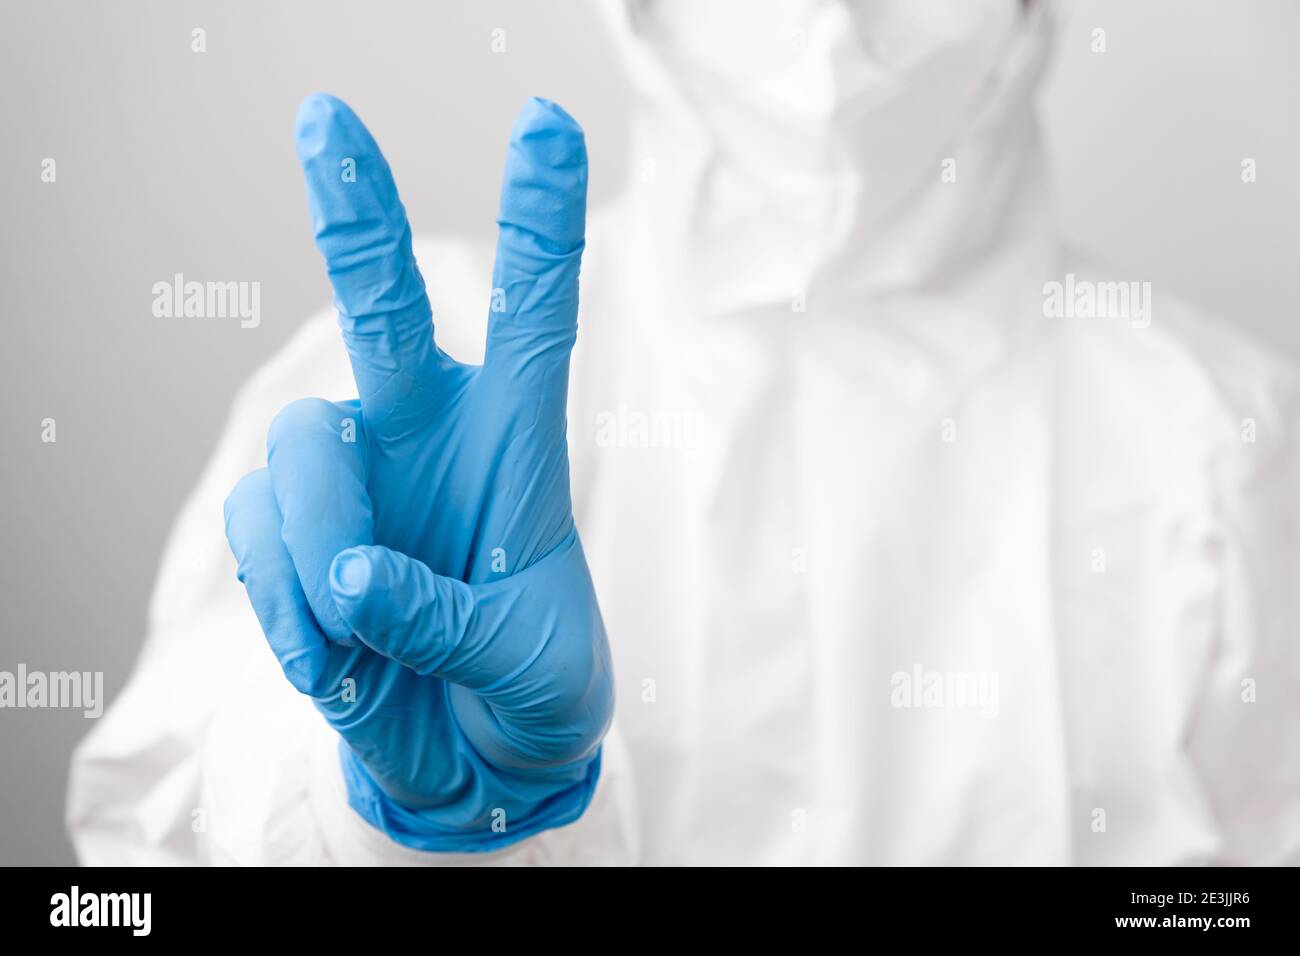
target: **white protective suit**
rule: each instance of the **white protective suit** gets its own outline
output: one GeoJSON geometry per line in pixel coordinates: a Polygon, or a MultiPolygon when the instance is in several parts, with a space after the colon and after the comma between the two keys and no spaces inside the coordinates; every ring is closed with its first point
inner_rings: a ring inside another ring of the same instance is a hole
{"type": "MultiPolygon", "coordinates": [[[[1148,326],[1128,318],[1046,315],[1044,284],[1141,278],[1073,261],[1053,242],[1031,103],[1048,44],[1048,11],[1003,0],[954,5],[940,16],[919,2],[785,4],[714,24],[717,5],[621,4],[611,19],[638,93],[627,195],[591,217],[569,415],[576,511],[613,647],[620,701],[596,798],[584,818],[478,862],[1157,864],[1296,861],[1300,852],[1300,669],[1296,653],[1300,378],[1276,358],[1154,289],[1148,326]]],[[[298,397],[356,394],[332,313],[319,315],[240,392],[215,458],[186,506],[166,552],[141,661],[127,688],[74,756],[68,819],[85,863],[446,863],[467,859],[410,851],[371,829],[347,807],[332,732],[282,676],[235,576],[222,528],[222,501],[241,475],[265,464],[265,431],[278,409],[298,397]]],[[[436,238],[417,244],[443,348],[466,362],[481,359],[492,248],[436,238]]]]}

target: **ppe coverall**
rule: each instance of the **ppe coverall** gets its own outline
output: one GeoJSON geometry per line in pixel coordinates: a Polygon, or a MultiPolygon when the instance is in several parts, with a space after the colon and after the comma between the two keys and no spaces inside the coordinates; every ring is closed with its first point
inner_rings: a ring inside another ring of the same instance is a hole
{"type": "MultiPolygon", "coordinates": [[[[265,464],[265,430],[281,407],[304,396],[349,397],[355,388],[332,310],[312,318],[286,349],[241,389],[214,459],[185,507],[166,550],[141,660],[127,688],[75,754],[67,815],[84,863],[601,863],[1166,864],[1300,861],[1300,661],[1296,652],[1300,382],[1291,366],[1159,289],[1118,315],[1082,305],[1077,289],[1110,290],[1133,275],[1073,257],[1052,234],[1032,103],[1051,34],[1047,4],[779,4],[715,25],[726,5],[612,4],[609,20],[638,95],[626,194],[589,218],[568,420],[575,514],[612,647],[618,706],[595,793],[581,818],[484,855],[425,852],[391,841],[347,806],[335,733],[283,677],[235,576],[221,525],[222,501],[241,476],[265,464]],[[1066,289],[1078,308],[1054,309],[1050,290],[1066,289]]],[[[415,242],[443,348],[464,363],[482,360],[492,248],[435,236],[415,242]]]]}

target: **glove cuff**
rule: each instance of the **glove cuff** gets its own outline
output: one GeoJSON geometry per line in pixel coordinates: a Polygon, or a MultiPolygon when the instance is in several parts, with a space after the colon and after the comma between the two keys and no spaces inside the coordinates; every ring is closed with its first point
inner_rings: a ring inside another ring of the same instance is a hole
{"type": "Polygon", "coordinates": [[[449,809],[444,807],[421,809],[410,808],[398,803],[384,793],[346,742],[339,740],[339,753],[349,806],[369,824],[402,846],[422,851],[444,853],[485,853],[501,850],[545,830],[565,826],[578,820],[592,801],[600,775],[601,749],[590,759],[581,780],[557,792],[553,783],[539,781],[516,783],[510,787],[513,795],[500,806],[487,808],[469,826],[458,826],[449,821],[449,809]],[[527,793],[531,788],[537,791],[535,802],[527,802],[527,793]]]}

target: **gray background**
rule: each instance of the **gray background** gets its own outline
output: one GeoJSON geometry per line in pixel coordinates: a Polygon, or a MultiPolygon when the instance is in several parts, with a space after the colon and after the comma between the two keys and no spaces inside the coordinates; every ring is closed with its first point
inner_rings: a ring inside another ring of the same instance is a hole
{"type": "MultiPolygon", "coordinates": [[[[521,100],[534,93],[562,102],[587,128],[594,201],[615,192],[624,172],[627,89],[594,4],[574,2],[357,3],[182,3],[8,2],[0,15],[0,303],[4,309],[3,525],[0,669],[103,670],[109,699],[123,686],[144,631],[146,605],[167,528],[208,456],[235,387],[329,297],[312,241],[290,133],[297,102],[312,89],[341,94],[364,116],[390,159],[417,231],[491,234],[505,136],[521,100]],[[235,321],[153,319],[150,286],[178,271],[199,279],[257,280],[262,284],[262,326],[243,331],[235,321]],[[40,443],[40,421],[58,420],[58,444],[40,443]],[[39,181],[43,157],[57,159],[57,184],[39,181]],[[207,29],[207,53],[190,52],[190,30],[207,29]],[[491,30],[506,30],[507,53],[490,52],[491,30]]],[[[1042,99],[1061,226],[1072,242],[1300,355],[1293,275],[1300,244],[1300,137],[1294,111],[1300,84],[1300,6],[1286,0],[1069,3],[1060,19],[1058,59],[1042,99]],[[1244,187],[1238,173],[1246,155],[1258,161],[1259,183],[1244,187]],[[1107,29],[1108,52],[1089,52],[1092,28],[1107,29]]],[[[78,711],[0,710],[0,864],[72,862],[61,822],[68,754],[88,726],[78,711]]]]}

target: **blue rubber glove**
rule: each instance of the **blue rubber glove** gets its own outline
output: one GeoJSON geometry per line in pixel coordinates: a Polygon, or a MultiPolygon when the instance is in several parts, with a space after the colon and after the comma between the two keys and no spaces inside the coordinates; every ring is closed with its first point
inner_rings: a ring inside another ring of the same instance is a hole
{"type": "Polygon", "coordinates": [[[418,849],[459,852],[497,849],[543,829],[571,823],[584,812],[599,777],[600,743],[613,714],[612,672],[605,632],[572,514],[566,438],[567,365],[576,334],[580,258],[584,245],[587,164],[582,130],[561,108],[537,98],[526,103],[511,134],[505,168],[485,361],[481,367],[459,364],[435,346],[431,309],[411,250],[411,233],[389,169],[371,135],[345,103],[317,94],[300,107],[296,134],[317,244],[325,259],[360,400],[338,404],[314,398],[293,403],[277,416],[268,435],[268,467],[243,478],[225,503],[227,535],[254,609],[288,679],[314,703],[342,738],[340,750],[351,807],[397,841],[418,849]]]}

